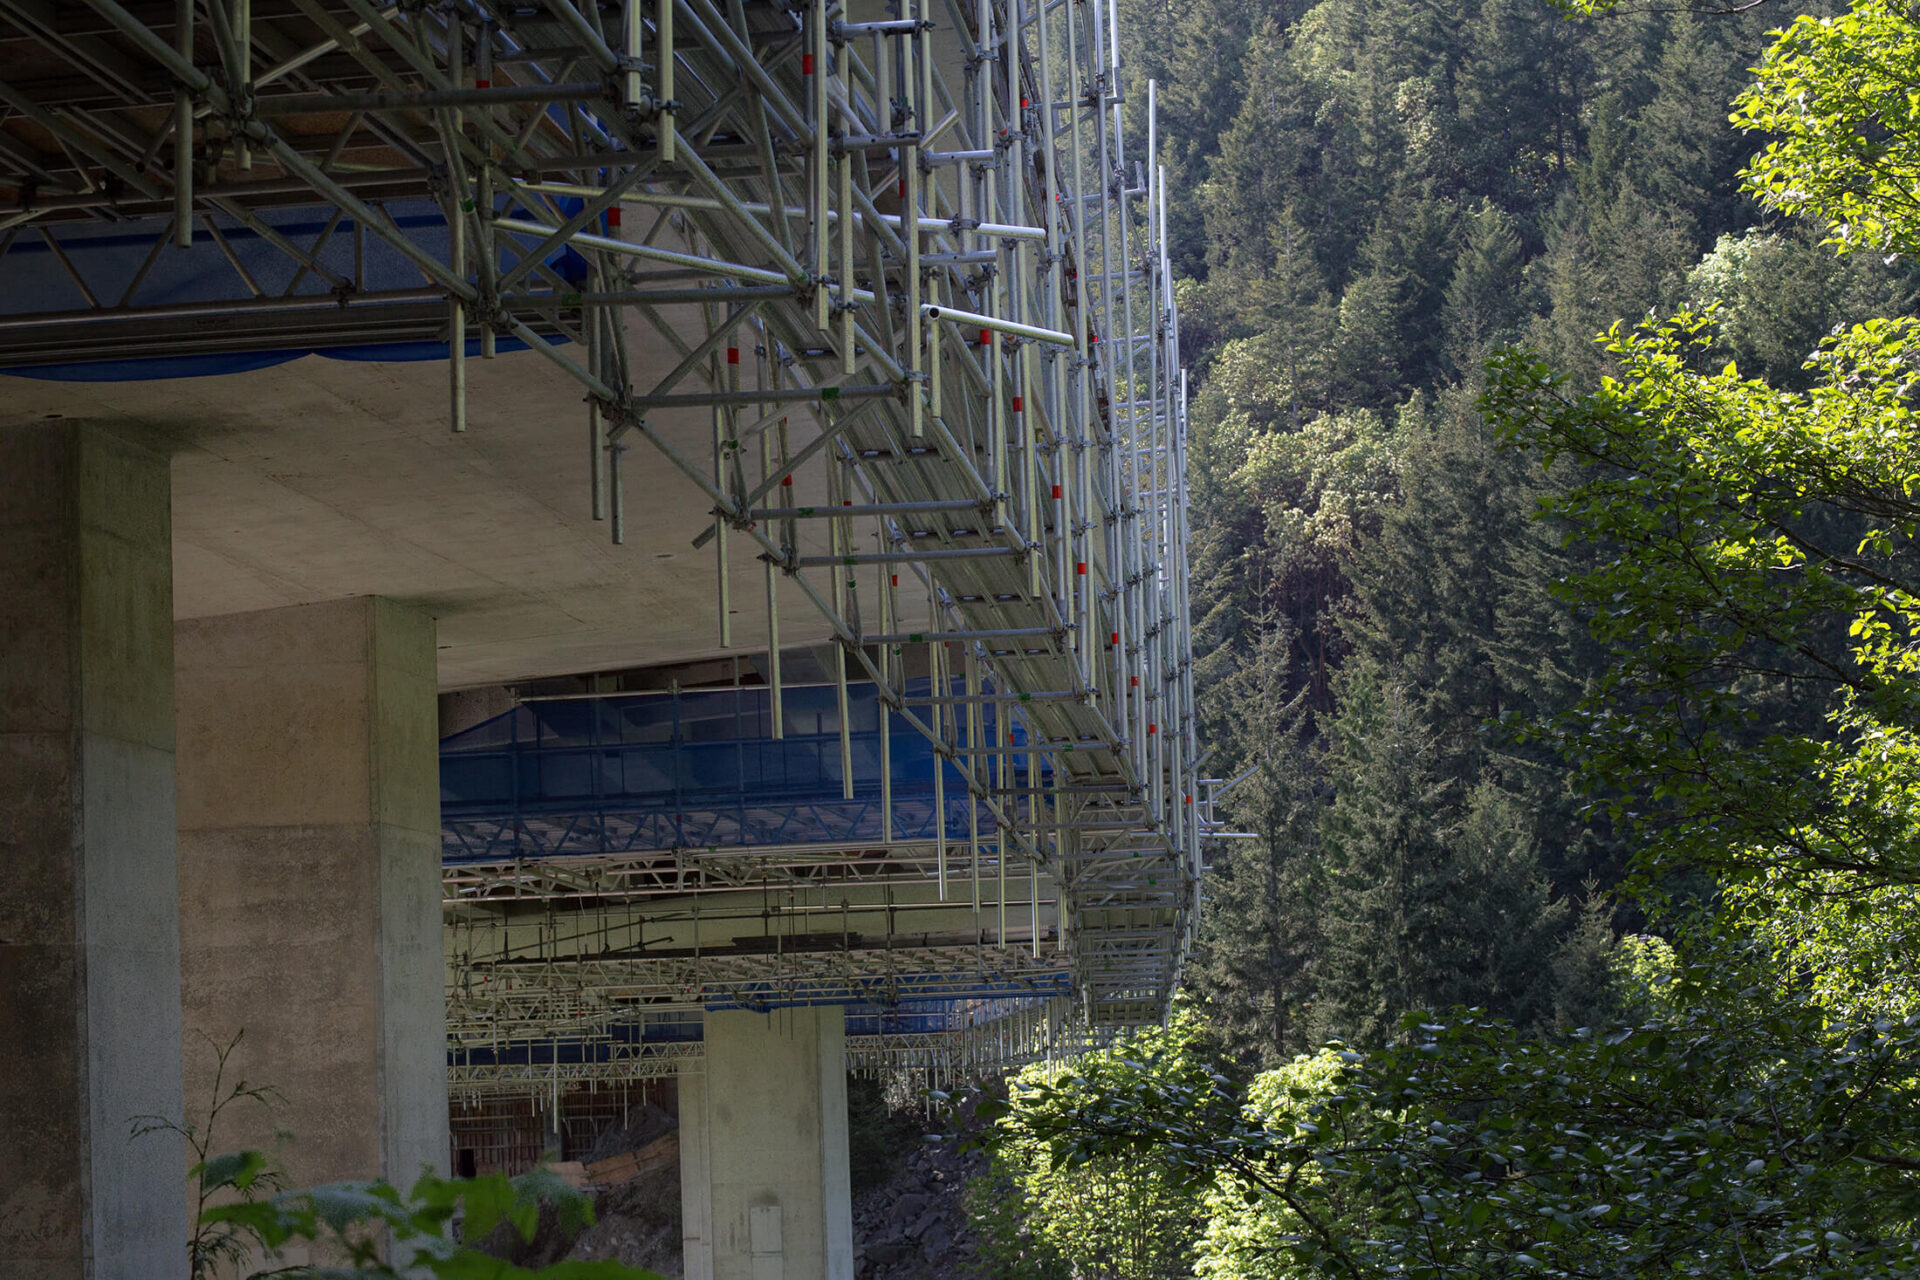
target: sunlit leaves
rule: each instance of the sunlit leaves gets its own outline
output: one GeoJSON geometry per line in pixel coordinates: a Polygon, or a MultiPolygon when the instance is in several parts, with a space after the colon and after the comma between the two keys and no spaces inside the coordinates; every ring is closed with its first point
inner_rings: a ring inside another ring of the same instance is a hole
{"type": "Polygon", "coordinates": [[[1911,254],[1920,244],[1920,29],[1907,6],[1883,0],[1859,0],[1845,14],[1823,17],[1800,15],[1785,29],[1759,65],[1754,85],[1736,101],[1735,125],[1773,138],[1745,174],[1747,190],[1763,202],[1786,213],[1811,213],[1834,226],[1834,241],[1840,248],[1911,254]]]}
{"type": "Polygon", "coordinates": [[[1493,361],[1485,406],[1513,442],[1582,464],[1589,478],[1549,503],[1545,514],[1601,553],[1592,569],[1560,584],[1616,658],[1615,668],[1561,727],[1595,783],[1616,788],[1638,780],[1651,869],[1844,871],[1894,883],[1920,877],[1920,792],[1910,783],[1919,695],[1914,638],[1920,623],[1920,563],[1916,559],[1920,449],[1913,404],[1920,351],[1913,321],[1867,321],[1828,341],[1809,364],[1818,381],[1806,392],[1782,392],[1728,368],[1708,373],[1693,367],[1712,337],[1710,317],[1685,316],[1607,335],[1618,370],[1593,396],[1572,397],[1549,371],[1516,352],[1493,361]]]}

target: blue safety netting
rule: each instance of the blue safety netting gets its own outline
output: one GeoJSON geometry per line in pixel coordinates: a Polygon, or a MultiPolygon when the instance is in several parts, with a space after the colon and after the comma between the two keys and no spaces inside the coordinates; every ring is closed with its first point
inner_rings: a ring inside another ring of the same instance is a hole
{"type": "MultiPolygon", "coordinates": [[[[0,255],[0,316],[90,312],[97,302],[109,308],[175,307],[257,297],[326,300],[336,297],[334,283],[285,254],[264,232],[221,213],[212,215],[225,249],[204,224],[196,224],[189,248],[172,246],[170,218],[56,224],[43,235],[31,227],[14,236],[0,255]]],[[[0,369],[11,376],[68,381],[119,381],[214,376],[267,368],[311,354],[339,360],[394,362],[447,359],[445,340],[329,344],[272,350],[57,362],[0,369]]],[[[301,250],[342,281],[356,279],[355,254],[361,255],[360,277],[367,292],[431,289],[434,283],[396,248],[372,231],[358,236],[354,218],[344,216],[328,230],[334,212],[329,206],[255,210],[253,216],[267,231],[301,250]]],[[[434,201],[419,199],[386,202],[384,208],[406,239],[439,262],[447,260],[449,236],[443,215],[434,201]]],[[[545,260],[568,283],[577,286],[586,278],[587,265],[578,253],[565,248],[545,260]]],[[[355,308],[372,325],[378,321],[379,303],[355,308]]],[[[518,339],[501,338],[497,348],[506,352],[525,348],[518,339]]],[[[564,213],[578,212],[580,201],[571,197],[557,202],[564,213]]],[[[504,243],[533,247],[532,236],[515,236],[504,243]]],[[[465,344],[469,355],[478,355],[478,338],[465,344]]],[[[174,322],[190,328],[196,319],[185,315],[174,322]]]]}
{"type": "MultiPolygon", "coordinates": [[[[845,795],[838,695],[832,686],[788,686],[782,696],[783,738],[772,737],[772,693],[765,686],[535,701],[442,741],[442,814],[447,862],[494,860],[500,857],[883,841],[882,799],[890,790],[895,840],[933,840],[942,819],[950,839],[969,835],[969,801],[961,773],[944,762],[944,814],[935,813],[935,754],[927,740],[892,710],[883,767],[879,699],[871,682],[851,682],[848,694],[852,799],[845,795]]],[[[998,742],[998,720],[990,703],[982,712],[981,742],[998,742]]],[[[1025,726],[1010,720],[1005,736],[1016,748],[1026,742],[1025,726]]],[[[928,680],[909,681],[908,700],[927,696],[928,680]]]]}

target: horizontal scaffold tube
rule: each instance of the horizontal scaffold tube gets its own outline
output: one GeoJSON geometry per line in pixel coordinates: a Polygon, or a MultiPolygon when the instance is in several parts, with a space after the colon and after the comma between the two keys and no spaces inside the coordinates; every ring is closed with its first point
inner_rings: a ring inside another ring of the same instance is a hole
{"type": "Polygon", "coordinates": [[[947,321],[961,326],[988,329],[1055,345],[1075,346],[1075,339],[1069,334],[979,313],[961,310],[937,304],[926,303],[921,306],[922,313],[930,319],[947,321]]]}
{"type": "Polygon", "coordinates": [[[254,113],[262,117],[297,114],[444,107],[484,106],[514,103],[541,103],[551,101],[583,101],[610,96],[606,84],[539,84],[473,89],[422,90],[407,92],[375,92],[269,95],[255,98],[254,113]]]}
{"type": "Polygon", "coordinates": [[[843,386],[823,386],[770,390],[715,391],[634,397],[632,405],[636,409],[723,405],[776,404],[794,402],[852,400],[888,398],[896,394],[895,387],[881,383],[843,386]]]}
{"type": "Polygon", "coordinates": [[[879,516],[971,510],[979,510],[983,503],[967,500],[937,500],[870,504],[845,504],[838,506],[817,506],[759,509],[752,510],[748,515],[753,519],[831,518],[861,516],[879,516]]]}
{"type": "MultiPolygon", "coordinates": [[[[712,274],[730,276],[765,284],[790,284],[788,277],[776,271],[718,260],[577,231],[568,241],[571,245],[644,258],[690,268],[712,274]]],[[[541,223],[516,219],[501,218],[492,221],[491,226],[501,232],[551,236],[558,228],[541,223]]]]}
{"type": "MultiPolygon", "coordinates": [[[[920,216],[915,221],[922,232],[967,231],[991,238],[1042,241],[1046,239],[1046,228],[1022,225],[920,216]]],[[[724,211],[726,207],[712,197],[640,191],[623,193],[619,198],[620,203],[706,211],[724,211]]],[[[549,182],[519,183],[520,189],[532,192],[588,198],[605,195],[605,188],[591,185],[549,182]]],[[[770,216],[775,212],[769,203],[741,201],[738,207],[753,215],[770,216]]],[[[784,216],[799,218],[809,216],[805,205],[783,205],[784,216]]],[[[879,221],[896,230],[903,225],[899,215],[881,215],[879,221]]],[[[837,209],[826,210],[828,221],[837,221],[840,215],[837,209]]],[[[856,223],[864,224],[867,215],[857,212],[851,215],[856,223]]]]}
{"type": "MultiPolygon", "coordinates": [[[[1047,637],[1055,634],[1052,629],[1044,627],[981,629],[870,634],[860,637],[864,643],[878,643],[962,642],[979,639],[1030,637],[1047,637]]],[[[983,695],[977,698],[908,698],[904,700],[908,705],[933,705],[995,700],[991,696],[983,695]]]]}
{"type": "Polygon", "coordinates": [[[844,565],[910,563],[929,561],[994,558],[1025,554],[1021,549],[1005,547],[984,547],[978,548],[935,549],[920,551],[882,552],[847,555],[804,556],[797,560],[799,567],[820,567],[844,565]]]}

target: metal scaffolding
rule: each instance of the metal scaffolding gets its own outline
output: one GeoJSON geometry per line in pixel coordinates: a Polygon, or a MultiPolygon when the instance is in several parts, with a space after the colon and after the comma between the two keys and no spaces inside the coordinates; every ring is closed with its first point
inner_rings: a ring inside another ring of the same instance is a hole
{"type": "MultiPolygon", "coordinates": [[[[446,358],[449,429],[467,429],[467,365],[514,344],[537,352],[584,392],[585,508],[623,543],[634,447],[642,444],[710,500],[717,635],[729,647],[734,606],[753,597],[765,608],[770,737],[783,736],[780,613],[799,597],[831,632],[842,785],[853,799],[851,684],[871,687],[882,737],[904,731],[931,745],[935,813],[960,789],[968,830],[936,823],[901,857],[892,791],[879,798],[881,837],[834,860],[766,850],[734,890],[913,881],[940,903],[957,894],[998,904],[993,927],[908,950],[878,941],[810,952],[770,978],[767,959],[552,955],[522,1002],[476,990],[514,951],[473,946],[452,994],[454,1038],[549,1033],[611,1008],[625,998],[685,1002],[716,964],[739,962],[728,992],[778,979],[783,998],[826,998],[865,981],[951,977],[950,996],[993,995],[996,983],[1064,974],[1083,1029],[1159,1021],[1194,933],[1204,839],[1188,603],[1184,399],[1151,84],[1144,157],[1129,159],[1114,0],[81,0],[4,7],[0,40],[31,44],[49,73],[0,93],[0,367],[432,341],[446,358]],[[695,455],[659,429],[663,414],[707,413],[712,446],[695,455]],[[664,377],[638,379],[634,351],[671,351],[664,377]],[[729,545],[758,554],[757,582],[736,582],[729,545]],[[182,275],[176,260],[200,265],[161,301],[149,286],[182,275]]],[[[660,849],[481,856],[448,868],[451,927],[479,937],[489,904],[631,911],[728,873],[674,845],[669,886],[660,849]]]]}

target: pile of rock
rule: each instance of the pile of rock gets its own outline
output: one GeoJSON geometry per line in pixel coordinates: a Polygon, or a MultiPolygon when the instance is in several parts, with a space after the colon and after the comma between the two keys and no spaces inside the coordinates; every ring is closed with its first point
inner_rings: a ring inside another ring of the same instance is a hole
{"type": "Polygon", "coordinates": [[[975,1235],[968,1218],[963,1195],[967,1181],[984,1168],[984,1158],[977,1153],[960,1153],[947,1143],[916,1149],[891,1179],[857,1197],[853,1207],[856,1276],[861,1280],[975,1280],[982,1274],[975,1235]]]}

